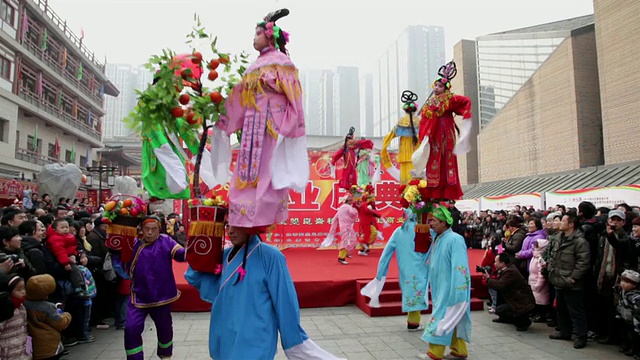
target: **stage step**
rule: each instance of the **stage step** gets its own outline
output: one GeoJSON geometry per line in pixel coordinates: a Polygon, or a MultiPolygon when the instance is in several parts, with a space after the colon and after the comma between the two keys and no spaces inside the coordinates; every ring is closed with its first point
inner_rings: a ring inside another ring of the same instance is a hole
{"type": "MultiPolygon", "coordinates": [[[[387,279],[379,299],[380,301],[381,307],[377,308],[373,308],[368,305],[369,298],[360,294],[360,291],[370,280],[358,280],[356,283],[356,305],[364,312],[371,317],[390,316],[396,316],[404,314],[402,310],[402,294],[399,285],[398,279],[387,279]]],[[[471,311],[482,311],[484,308],[484,300],[474,297],[474,288],[471,289],[471,311]]],[[[429,310],[422,311],[423,314],[431,313],[431,300],[429,310]]]]}

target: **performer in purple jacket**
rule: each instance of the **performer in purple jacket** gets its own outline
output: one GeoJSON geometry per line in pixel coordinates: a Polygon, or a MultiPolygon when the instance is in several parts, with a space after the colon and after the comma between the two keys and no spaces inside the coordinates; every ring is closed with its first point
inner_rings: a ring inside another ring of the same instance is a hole
{"type": "Polygon", "coordinates": [[[141,223],[143,235],[141,240],[136,238],[133,251],[134,255],[129,271],[131,278],[130,302],[128,308],[125,330],[125,348],[128,360],[144,360],[142,335],[146,318],[149,314],[155,323],[158,338],[157,355],[162,359],[171,358],[173,347],[173,335],[171,311],[170,304],[179,298],[180,294],[177,288],[172,268],[172,259],[181,262],[186,261],[185,254],[185,249],[169,236],[164,234],[160,234],[161,220],[155,216],[146,216],[141,223]]]}

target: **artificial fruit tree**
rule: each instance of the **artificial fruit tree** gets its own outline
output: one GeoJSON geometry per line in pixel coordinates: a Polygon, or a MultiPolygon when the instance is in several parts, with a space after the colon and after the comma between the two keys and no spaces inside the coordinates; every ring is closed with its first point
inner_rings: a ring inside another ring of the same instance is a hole
{"type": "Polygon", "coordinates": [[[143,143],[142,169],[143,183],[152,200],[159,199],[189,199],[190,215],[187,259],[195,270],[213,272],[212,264],[220,264],[224,229],[223,221],[228,208],[220,195],[203,200],[200,185],[202,164],[209,152],[205,150],[209,130],[225,114],[225,97],[239,80],[248,62],[246,54],[232,56],[219,50],[217,46],[217,38],[208,34],[197,15],[193,15],[195,24],[191,32],[187,35],[186,44],[192,48],[188,54],[177,54],[171,50],[163,50],[161,55],[152,56],[145,68],[155,72],[153,85],[144,91],[139,91],[139,104],[127,121],[141,135],[143,143]],[[197,46],[205,41],[209,43],[212,55],[209,60],[197,46]],[[193,159],[195,163],[191,185],[188,168],[193,159]],[[213,86],[205,88],[204,81],[212,82],[213,86]]]}

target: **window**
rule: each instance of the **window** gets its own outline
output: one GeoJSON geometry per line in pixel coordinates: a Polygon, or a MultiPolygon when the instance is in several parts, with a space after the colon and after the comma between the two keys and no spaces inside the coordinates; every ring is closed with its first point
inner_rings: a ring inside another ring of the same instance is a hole
{"type": "Polygon", "coordinates": [[[55,152],[55,144],[51,143],[49,143],[48,146],[48,156],[51,158],[57,158],[55,152]]]}
{"type": "Polygon", "coordinates": [[[10,81],[11,79],[11,68],[12,62],[6,58],[1,56],[0,57],[0,77],[10,81]]]}
{"type": "Polygon", "coordinates": [[[30,135],[28,135],[27,138],[27,150],[30,151],[36,151],[35,147],[34,146],[34,137],[30,135]]]}
{"type": "Polygon", "coordinates": [[[8,143],[8,135],[9,125],[9,121],[0,118],[0,141],[6,143],[8,143]]]}
{"type": "Polygon", "coordinates": [[[65,162],[70,163],[72,162],[72,156],[71,158],[72,152],[70,150],[66,150],[65,153],[65,162]]]}
{"type": "Polygon", "coordinates": [[[80,156],[80,164],[78,164],[82,167],[84,167],[88,164],[86,164],[86,160],[87,160],[85,156],[80,156]]]}
{"type": "Polygon", "coordinates": [[[2,0],[0,4],[0,19],[4,20],[7,23],[11,26],[15,28],[15,23],[16,9],[12,6],[9,4],[7,0],[2,0]]]}

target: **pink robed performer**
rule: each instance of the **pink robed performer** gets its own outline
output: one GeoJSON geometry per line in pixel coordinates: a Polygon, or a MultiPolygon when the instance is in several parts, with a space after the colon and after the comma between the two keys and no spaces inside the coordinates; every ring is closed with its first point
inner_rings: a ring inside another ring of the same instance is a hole
{"type": "Polygon", "coordinates": [[[340,240],[338,261],[343,264],[347,264],[346,259],[347,255],[354,249],[357,242],[357,233],[354,228],[354,224],[358,219],[358,209],[353,206],[352,203],[353,199],[348,195],[343,201],[343,205],[341,205],[333,219],[329,233],[321,245],[323,247],[329,247],[335,240],[335,236],[339,229],[340,240]]]}
{"type": "Polygon", "coordinates": [[[237,162],[231,180],[229,194],[229,224],[236,227],[253,228],[269,226],[288,219],[288,199],[290,189],[300,192],[306,187],[309,176],[306,136],[300,84],[297,69],[286,54],[274,48],[269,47],[262,50],[258,58],[245,72],[241,82],[234,87],[225,104],[227,116],[221,118],[213,132],[211,157],[213,173],[217,183],[225,184],[228,178],[230,161],[229,134],[242,129],[242,134],[237,162]]]}

